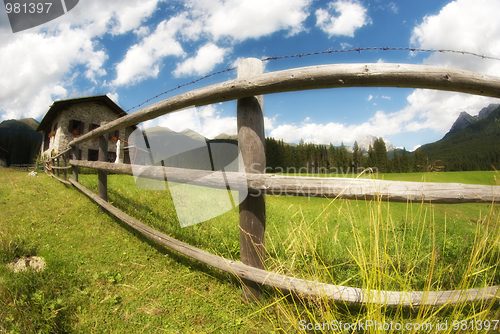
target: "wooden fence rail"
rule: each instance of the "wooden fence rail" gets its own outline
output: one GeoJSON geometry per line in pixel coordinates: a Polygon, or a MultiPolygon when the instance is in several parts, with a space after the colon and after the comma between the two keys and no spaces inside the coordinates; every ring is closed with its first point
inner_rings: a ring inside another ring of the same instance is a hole
{"type": "Polygon", "coordinates": [[[445,183],[424,183],[376,180],[372,179],[320,178],[271,175],[265,175],[265,159],[262,95],[274,93],[315,89],[350,87],[399,87],[420,88],[453,91],[500,98],[500,78],[454,69],[418,65],[396,64],[345,64],[314,66],[262,74],[262,64],[257,59],[244,59],[238,67],[238,78],[191,91],[159,102],[101,126],[71,141],[69,147],[49,159],[58,161],[63,157],[63,168],[51,162],[45,164],[46,173],[56,170],[58,180],[76,187],[97,202],[103,210],[108,211],[148,237],[185,255],[236,275],[242,279],[243,295],[245,299],[260,300],[260,289],[253,282],[297,292],[302,295],[319,296],[348,302],[390,305],[439,305],[477,300],[487,300],[498,297],[498,286],[488,288],[452,291],[401,292],[391,291],[374,291],[301,280],[268,272],[263,269],[265,218],[265,194],[301,196],[341,197],[349,199],[376,199],[408,202],[458,203],[484,201],[493,202],[500,196],[500,187],[445,183]],[[153,166],[137,166],[104,162],[107,151],[107,140],[100,140],[99,161],[95,162],[72,160],[68,161],[73,168],[73,178],[66,182],[65,154],[71,150],[76,158],[79,144],[119,129],[134,125],[183,108],[204,105],[238,99],[238,144],[246,165],[241,165],[238,173],[225,172],[223,179],[216,172],[153,166]],[[107,203],[107,172],[133,175],[132,168],[143,177],[162,180],[166,174],[170,181],[195,184],[212,187],[226,189],[229,179],[233,190],[248,190],[256,199],[240,203],[240,252],[243,263],[234,262],[203,251],[157,232],[132,218],[107,203]],[[78,167],[97,168],[99,177],[99,197],[78,183],[78,167]],[[251,170],[257,174],[249,173],[249,164],[257,164],[259,168],[251,170]],[[64,179],[58,178],[60,169],[64,172],[64,179]]]}
{"type": "Polygon", "coordinates": [[[499,286],[464,290],[439,291],[411,292],[365,290],[357,288],[322,283],[299,279],[270,272],[221,257],[202,250],[165,235],[134,219],[107,202],[71,178],[69,182],[113,215],[140,233],[153,240],[184,255],[226,272],[233,274],[241,278],[303,295],[323,298],[324,297],[334,300],[355,303],[369,303],[394,306],[398,305],[409,306],[454,304],[477,300],[489,300],[496,298],[499,286]]]}
{"type": "Polygon", "coordinates": [[[226,189],[227,184],[231,184],[231,190],[243,190],[248,188],[249,192],[254,194],[260,192],[271,195],[278,195],[356,199],[366,200],[377,199],[386,201],[403,202],[461,203],[472,202],[493,202],[500,197],[500,186],[477,185],[454,183],[444,183],[391,181],[361,178],[355,179],[336,177],[317,177],[285,176],[270,174],[250,174],[235,172],[225,172],[222,178],[222,172],[158,166],[149,166],[70,160],[70,164],[74,166],[91,168],[117,174],[134,175],[133,170],[142,177],[164,181],[167,174],[170,182],[186,183],[213,188],[226,189]]]}
{"type": "Polygon", "coordinates": [[[36,168],[36,164],[13,164],[9,167],[19,171],[29,171],[30,169],[35,170],[36,168]]]}

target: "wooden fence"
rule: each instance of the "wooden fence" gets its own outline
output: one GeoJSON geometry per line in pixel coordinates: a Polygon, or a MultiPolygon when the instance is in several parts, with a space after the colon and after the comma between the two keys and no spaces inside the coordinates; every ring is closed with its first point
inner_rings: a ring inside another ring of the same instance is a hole
{"type": "Polygon", "coordinates": [[[23,171],[36,170],[37,165],[35,164],[13,164],[9,166],[9,167],[14,169],[18,171],[23,171]]]}
{"type": "Polygon", "coordinates": [[[440,305],[497,298],[499,286],[478,289],[425,292],[374,291],[309,281],[281,275],[264,270],[265,194],[303,196],[338,197],[352,199],[376,199],[407,202],[411,201],[441,203],[494,202],[500,195],[500,186],[406,182],[360,179],[297,177],[266,175],[263,103],[263,94],[314,89],[348,87],[401,87],[422,88],[453,91],[500,98],[500,78],[454,69],[418,65],[396,64],[344,64],[315,66],[268,73],[264,74],[261,60],[250,58],[240,62],[236,79],[198,89],[164,100],[108,123],[71,141],[69,147],[45,162],[45,171],[65,184],[73,185],[94,200],[98,205],[141,233],[157,242],[194,259],[242,278],[243,297],[248,300],[260,300],[260,284],[296,292],[301,295],[324,297],[346,302],[394,305],[440,305]],[[232,261],[206,252],[167,236],[154,230],[122,212],[107,202],[107,172],[132,175],[134,170],[143,169],[142,177],[164,180],[164,175],[169,175],[169,182],[190,182],[197,177],[197,185],[225,189],[229,180],[233,190],[244,190],[250,193],[240,205],[240,244],[241,262],[232,261]],[[223,179],[218,172],[173,168],[158,166],[151,168],[135,165],[106,163],[108,141],[103,137],[107,133],[152,119],[165,114],[193,106],[201,106],[238,99],[237,110],[238,144],[245,165],[239,165],[239,172],[226,172],[223,179]],[[100,136],[99,161],[94,162],[75,160],[66,161],[65,154],[72,150],[74,158],[78,156],[78,144],[100,136]],[[78,183],[78,167],[90,167],[98,170],[98,196],[78,183]],[[67,170],[73,169],[73,178],[68,180],[67,170]]]}

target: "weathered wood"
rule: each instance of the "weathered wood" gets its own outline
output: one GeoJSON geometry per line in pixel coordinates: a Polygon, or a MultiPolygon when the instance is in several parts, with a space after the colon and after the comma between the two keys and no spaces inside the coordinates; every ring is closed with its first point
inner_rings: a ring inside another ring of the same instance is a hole
{"type": "Polygon", "coordinates": [[[421,65],[401,64],[336,64],[305,67],[267,73],[248,79],[240,78],[190,91],[156,103],[104,125],[71,141],[68,145],[73,146],[107,133],[143,122],[174,111],[193,106],[200,106],[252,96],[284,92],[316,89],[350,87],[396,87],[419,88],[461,92],[478,95],[500,98],[500,78],[462,70],[421,65]]]}
{"type": "MultiPolygon", "coordinates": [[[[98,191],[99,197],[105,201],[107,201],[107,172],[103,170],[98,170],[98,191]]],[[[98,160],[102,162],[107,162],[108,158],[108,142],[107,138],[102,134],[99,138],[99,147],[98,160]]],[[[101,205],[100,211],[105,211],[101,205]]]]}
{"type": "Polygon", "coordinates": [[[71,150],[71,147],[69,147],[67,148],[53,157],[51,158],[60,158],[58,157],[62,156],[71,150]]]}
{"type": "Polygon", "coordinates": [[[62,167],[52,167],[52,169],[57,170],[67,170],[72,168],[72,166],[64,166],[64,162],[62,167]]]}
{"type": "MultiPolygon", "coordinates": [[[[356,179],[333,177],[303,177],[285,176],[270,174],[248,174],[232,172],[225,172],[225,176],[233,190],[242,190],[248,186],[249,192],[254,194],[261,192],[272,195],[339,198],[368,200],[379,199],[384,201],[403,202],[461,203],[474,202],[492,202],[500,199],[500,186],[495,186],[448,183],[391,181],[361,178],[356,179]]],[[[157,166],[146,166],[70,160],[70,163],[74,166],[86,167],[118,174],[133,175],[132,168],[142,170],[141,177],[153,179],[164,180],[164,175],[168,175],[168,180],[172,182],[185,183],[191,183],[196,185],[223,189],[227,187],[221,172],[216,172],[157,166]]]]}
{"type": "MultiPolygon", "coordinates": [[[[73,165],[73,178],[77,183],[79,180],[79,171],[78,166],[73,165]]],[[[72,153],[75,161],[76,160],[77,160],[79,155],[79,151],[78,146],[74,146],[72,149],[72,153]]]]}
{"type": "Polygon", "coordinates": [[[464,290],[442,291],[410,292],[366,290],[299,279],[270,272],[217,256],[170,237],[157,231],[129,216],[105,201],[71,178],[69,182],[113,215],[134,229],[152,240],[184,255],[218,269],[236,275],[242,279],[251,280],[272,287],[294,292],[301,296],[325,298],[343,302],[384,305],[401,306],[436,305],[454,304],[473,301],[490,300],[498,297],[499,286],[464,290]]]}
{"type": "Polygon", "coordinates": [[[62,166],[63,172],[63,179],[66,180],[67,180],[67,171],[68,167],[67,169],[66,155],[62,155],[63,163],[63,168],[62,166]]]}
{"type": "MultiPolygon", "coordinates": [[[[265,152],[265,140],[263,106],[263,95],[240,98],[237,102],[237,113],[238,147],[242,158],[239,162],[239,172],[252,173],[265,174],[266,163],[265,152]]],[[[265,257],[265,229],[266,219],[265,198],[263,193],[257,194],[250,193],[239,205],[239,227],[240,257],[242,262],[253,267],[263,269],[265,257]]],[[[241,61],[238,67],[238,79],[251,80],[263,73],[263,62],[254,58],[248,58],[241,61]]],[[[259,285],[252,281],[243,279],[242,294],[244,300],[256,302],[261,302],[261,290],[259,285]]],[[[247,193],[240,192],[240,196],[245,196],[247,193]]]]}
{"type": "Polygon", "coordinates": [[[55,179],[62,183],[67,184],[65,185],[69,185],[71,186],[72,184],[66,180],[61,179],[58,177],[52,174],[49,174],[49,176],[51,176],[55,179]]]}
{"type": "Polygon", "coordinates": [[[53,169],[56,169],[56,176],[59,177],[60,175],[60,162],[59,157],[55,159],[55,162],[56,168],[53,169]]]}

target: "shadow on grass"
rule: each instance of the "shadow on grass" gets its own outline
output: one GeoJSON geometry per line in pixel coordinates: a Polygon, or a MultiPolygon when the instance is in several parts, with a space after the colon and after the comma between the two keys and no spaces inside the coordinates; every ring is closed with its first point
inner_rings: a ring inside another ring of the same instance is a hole
{"type": "MultiPolygon", "coordinates": [[[[110,217],[123,228],[143,242],[146,243],[163,255],[167,255],[178,264],[191,268],[197,271],[203,272],[211,276],[220,281],[229,282],[233,284],[239,284],[239,280],[233,275],[219,270],[201,262],[181,254],[163,245],[144,235],[127,224],[107,211],[107,213],[110,217]]],[[[181,241],[189,244],[189,242],[185,240],[180,240],[181,241]]],[[[180,236],[185,239],[185,234],[180,236]]],[[[178,240],[175,236],[170,236],[178,240]]]]}

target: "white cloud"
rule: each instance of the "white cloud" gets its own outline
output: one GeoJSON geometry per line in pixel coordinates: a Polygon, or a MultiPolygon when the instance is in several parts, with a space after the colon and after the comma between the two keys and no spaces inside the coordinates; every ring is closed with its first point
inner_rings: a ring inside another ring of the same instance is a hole
{"type": "Polygon", "coordinates": [[[95,0],[87,0],[78,4],[73,10],[57,19],[22,33],[12,34],[10,28],[6,29],[4,24],[0,24],[2,31],[0,35],[0,119],[28,117],[39,118],[45,113],[54,100],[82,95],[73,85],[76,80],[83,79],[94,85],[99,84],[99,79],[106,74],[105,63],[108,58],[107,51],[95,40],[107,33],[118,34],[135,29],[153,13],[159,0],[145,0],[139,4],[134,0],[122,0],[118,6],[114,2],[95,0]]]}
{"type": "Polygon", "coordinates": [[[242,41],[248,38],[259,38],[281,30],[287,30],[290,36],[304,30],[303,22],[309,14],[307,10],[312,0],[228,0],[224,1],[216,0],[193,0],[190,4],[194,15],[203,22],[203,30],[212,36],[215,42],[223,37],[230,37],[236,40],[242,41]]]}
{"type": "Polygon", "coordinates": [[[341,42],[343,43],[340,43],[342,49],[345,50],[345,49],[349,49],[353,48],[353,45],[345,42],[341,42]]]}
{"type": "Polygon", "coordinates": [[[105,73],[102,69],[102,65],[107,57],[102,50],[96,50],[96,46],[88,40],[88,34],[82,29],[63,29],[53,35],[31,34],[22,34],[0,46],[0,99],[1,108],[4,112],[2,119],[10,118],[31,117],[37,118],[44,114],[55,98],[65,98],[68,93],[65,87],[69,87],[75,77],[66,77],[67,73],[75,66],[82,66],[86,68],[85,76],[92,81],[105,73]]]}
{"type": "Polygon", "coordinates": [[[331,37],[334,36],[345,36],[354,37],[354,31],[366,25],[371,24],[371,20],[367,15],[367,9],[363,7],[360,3],[355,0],[337,0],[328,4],[328,9],[319,9],[315,12],[317,21],[316,26],[317,26],[331,37]],[[339,13],[336,17],[335,13],[339,13]]]}
{"type": "Polygon", "coordinates": [[[304,122],[299,125],[291,124],[284,124],[277,126],[270,132],[270,136],[277,139],[282,139],[286,142],[298,142],[301,138],[306,142],[318,144],[327,144],[331,143],[335,145],[339,145],[343,142],[349,145],[358,140],[358,142],[368,134],[371,134],[380,137],[396,134],[401,132],[401,128],[394,125],[395,115],[387,115],[379,111],[375,116],[366,122],[359,125],[349,125],[331,122],[326,124],[306,123],[304,122]]]}
{"type": "Polygon", "coordinates": [[[373,95],[370,94],[367,99],[367,101],[371,101],[373,99],[373,95]]]}
{"type": "MultiPolygon", "coordinates": [[[[135,6],[125,6],[124,8],[118,9],[115,13],[115,23],[112,29],[112,33],[116,35],[124,34],[126,32],[132,30],[140,25],[146,18],[151,16],[157,8],[158,0],[142,0],[139,2],[135,1],[135,6]]],[[[121,1],[120,3],[117,7],[121,6],[121,1]]]]}
{"type": "Polygon", "coordinates": [[[391,97],[387,96],[381,96],[382,100],[383,99],[391,100],[391,97]]]}
{"type": "MultiPolygon", "coordinates": [[[[448,49],[478,53],[496,57],[500,57],[500,22],[497,15],[500,11],[500,2],[496,0],[458,0],[450,3],[441,9],[438,15],[426,16],[421,24],[414,28],[411,40],[411,44],[415,47],[430,49],[448,49]]],[[[490,103],[498,103],[498,99],[477,96],[459,93],[425,90],[415,90],[408,98],[409,105],[400,113],[415,115],[415,119],[404,127],[409,131],[417,131],[421,129],[434,129],[443,133],[447,132],[461,111],[466,111],[475,114],[490,103]]],[[[429,65],[449,67],[478,72],[491,75],[500,76],[500,62],[466,55],[447,53],[434,53],[423,61],[429,65]]]]}
{"type": "Polygon", "coordinates": [[[398,13],[398,6],[393,2],[391,2],[388,6],[389,10],[396,14],[398,13]]]}
{"type": "MultiPolygon", "coordinates": [[[[222,116],[223,110],[219,108],[220,105],[210,105],[199,107],[193,107],[184,109],[180,111],[161,116],[155,119],[143,123],[141,128],[145,129],[157,126],[166,127],[174,131],[179,132],[188,128],[199,133],[207,138],[212,139],[221,134],[233,135],[237,135],[237,120],[236,116],[222,116]]],[[[264,125],[266,130],[273,130],[277,115],[271,118],[264,116],[264,125]]]]}
{"type": "MultiPolygon", "coordinates": [[[[460,51],[465,51],[497,57],[500,57],[500,23],[497,15],[500,11],[500,2],[496,0],[457,0],[446,5],[437,15],[425,17],[423,23],[414,28],[411,40],[411,44],[421,48],[436,49],[450,49],[460,51]]],[[[448,53],[434,53],[426,59],[425,63],[433,65],[452,67],[495,75],[500,75],[500,62],[493,60],[482,59],[477,57],[448,53]]]]}
{"type": "Polygon", "coordinates": [[[181,63],[179,63],[173,73],[176,77],[191,75],[203,75],[208,73],[219,63],[223,62],[225,54],[229,53],[229,49],[225,48],[220,48],[213,43],[209,43],[199,48],[195,56],[187,59],[181,63]]]}
{"type": "Polygon", "coordinates": [[[106,95],[114,102],[118,105],[119,105],[119,94],[117,93],[107,93],[106,95]]]}
{"type": "Polygon", "coordinates": [[[235,135],[237,132],[237,122],[236,117],[225,117],[221,116],[221,111],[217,109],[217,105],[208,105],[197,108],[193,107],[174,112],[143,123],[143,128],[145,129],[157,126],[166,127],[174,131],[179,132],[188,128],[199,133],[207,138],[212,139],[222,133],[230,135],[235,135]]]}
{"type": "Polygon", "coordinates": [[[158,25],[154,33],[144,38],[140,43],[133,46],[128,50],[124,60],[117,65],[117,77],[112,84],[117,86],[133,84],[151,77],[155,78],[158,75],[163,58],[167,56],[181,56],[185,54],[182,47],[175,37],[179,30],[189,22],[182,16],[178,16],[167,21],[165,20],[158,25]]]}

